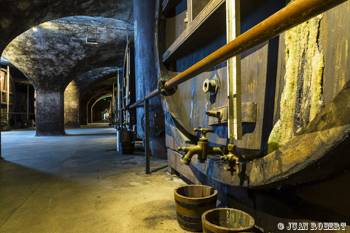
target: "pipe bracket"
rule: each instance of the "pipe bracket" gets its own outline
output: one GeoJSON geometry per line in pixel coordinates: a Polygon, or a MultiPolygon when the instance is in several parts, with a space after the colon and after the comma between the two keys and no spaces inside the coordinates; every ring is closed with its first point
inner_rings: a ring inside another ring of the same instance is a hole
{"type": "Polygon", "coordinates": [[[158,81],[158,89],[161,93],[161,94],[165,96],[169,96],[173,95],[176,91],[177,90],[177,86],[174,87],[169,89],[166,89],[164,86],[166,82],[172,79],[172,77],[168,76],[165,76],[161,77],[158,81]]]}

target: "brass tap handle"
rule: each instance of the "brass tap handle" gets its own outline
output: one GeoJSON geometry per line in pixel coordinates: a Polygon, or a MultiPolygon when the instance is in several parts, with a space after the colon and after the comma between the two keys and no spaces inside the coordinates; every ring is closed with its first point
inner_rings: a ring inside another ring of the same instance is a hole
{"type": "Polygon", "coordinates": [[[182,147],[178,147],[177,150],[178,151],[182,151],[182,147]]]}
{"type": "Polygon", "coordinates": [[[199,128],[194,128],[195,133],[197,131],[202,133],[202,138],[206,138],[206,133],[210,132],[211,133],[215,132],[213,131],[215,130],[211,130],[206,128],[197,129],[199,128]]]}

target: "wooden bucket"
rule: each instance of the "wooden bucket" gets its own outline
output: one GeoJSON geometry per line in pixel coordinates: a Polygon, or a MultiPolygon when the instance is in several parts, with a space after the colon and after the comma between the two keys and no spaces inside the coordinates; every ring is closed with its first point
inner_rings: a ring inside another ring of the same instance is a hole
{"type": "Polygon", "coordinates": [[[253,218],[248,214],[242,211],[236,209],[228,208],[216,208],[218,209],[207,210],[202,216],[203,233],[225,233],[246,232],[254,232],[254,226],[255,222],[253,218]]]}
{"type": "Polygon", "coordinates": [[[202,231],[202,224],[201,217],[204,212],[208,210],[212,209],[216,207],[217,194],[217,190],[211,187],[202,185],[187,185],[175,189],[174,193],[176,205],[177,219],[179,224],[182,229],[189,231],[202,231]]]}

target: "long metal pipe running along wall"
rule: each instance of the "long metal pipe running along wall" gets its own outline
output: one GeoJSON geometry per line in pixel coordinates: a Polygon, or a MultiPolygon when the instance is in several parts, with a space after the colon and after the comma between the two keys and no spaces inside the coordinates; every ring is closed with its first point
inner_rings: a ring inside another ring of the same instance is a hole
{"type": "MultiPolygon", "coordinates": [[[[334,7],[348,0],[296,0],[282,9],[258,24],[249,30],[242,34],[232,41],[206,57],[186,70],[165,83],[164,88],[170,89],[200,74],[205,71],[214,67],[229,59],[246,51],[264,42],[277,36],[283,32],[309,19],[334,7]]],[[[133,108],[137,106],[145,100],[148,100],[162,93],[157,89],[156,89],[132,105],[128,108],[133,108]]]]}

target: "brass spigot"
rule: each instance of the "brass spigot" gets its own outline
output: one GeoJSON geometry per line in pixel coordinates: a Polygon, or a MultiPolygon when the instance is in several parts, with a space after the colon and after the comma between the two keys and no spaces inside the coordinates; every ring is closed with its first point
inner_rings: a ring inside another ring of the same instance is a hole
{"type": "Polygon", "coordinates": [[[198,145],[194,145],[196,146],[186,147],[178,147],[177,151],[184,151],[186,153],[182,158],[180,161],[184,164],[189,165],[192,157],[194,154],[198,154],[200,156],[202,153],[202,148],[198,145]]]}
{"type": "Polygon", "coordinates": [[[240,164],[239,159],[234,153],[235,149],[236,146],[234,144],[230,143],[229,145],[228,143],[228,149],[229,153],[226,155],[221,156],[220,159],[225,160],[223,161],[228,161],[228,167],[227,165],[224,169],[228,171],[231,171],[232,174],[234,170],[235,171],[236,171],[238,175],[240,173],[239,164],[240,164]]]}
{"type": "Polygon", "coordinates": [[[209,153],[210,154],[218,154],[223,155],[223,150],[219,147],[210,147],[208,141],[206,137],[206,133],[210,132],[214,132],[214,130],[211,130],[204,128],[199,129],[195,128],[194,131],[198,131],[202,133],[202,137],[199,140],[198,145],[196,145],[188,147],[178,147],[177,151],[182,151],[186,152],[186,153],[180,161],[184,164],[189,165],[192,157],[194,156],[192,155],[198,154],[198,158],[200,162],[200,163],[204,163],[209,153]]]}

